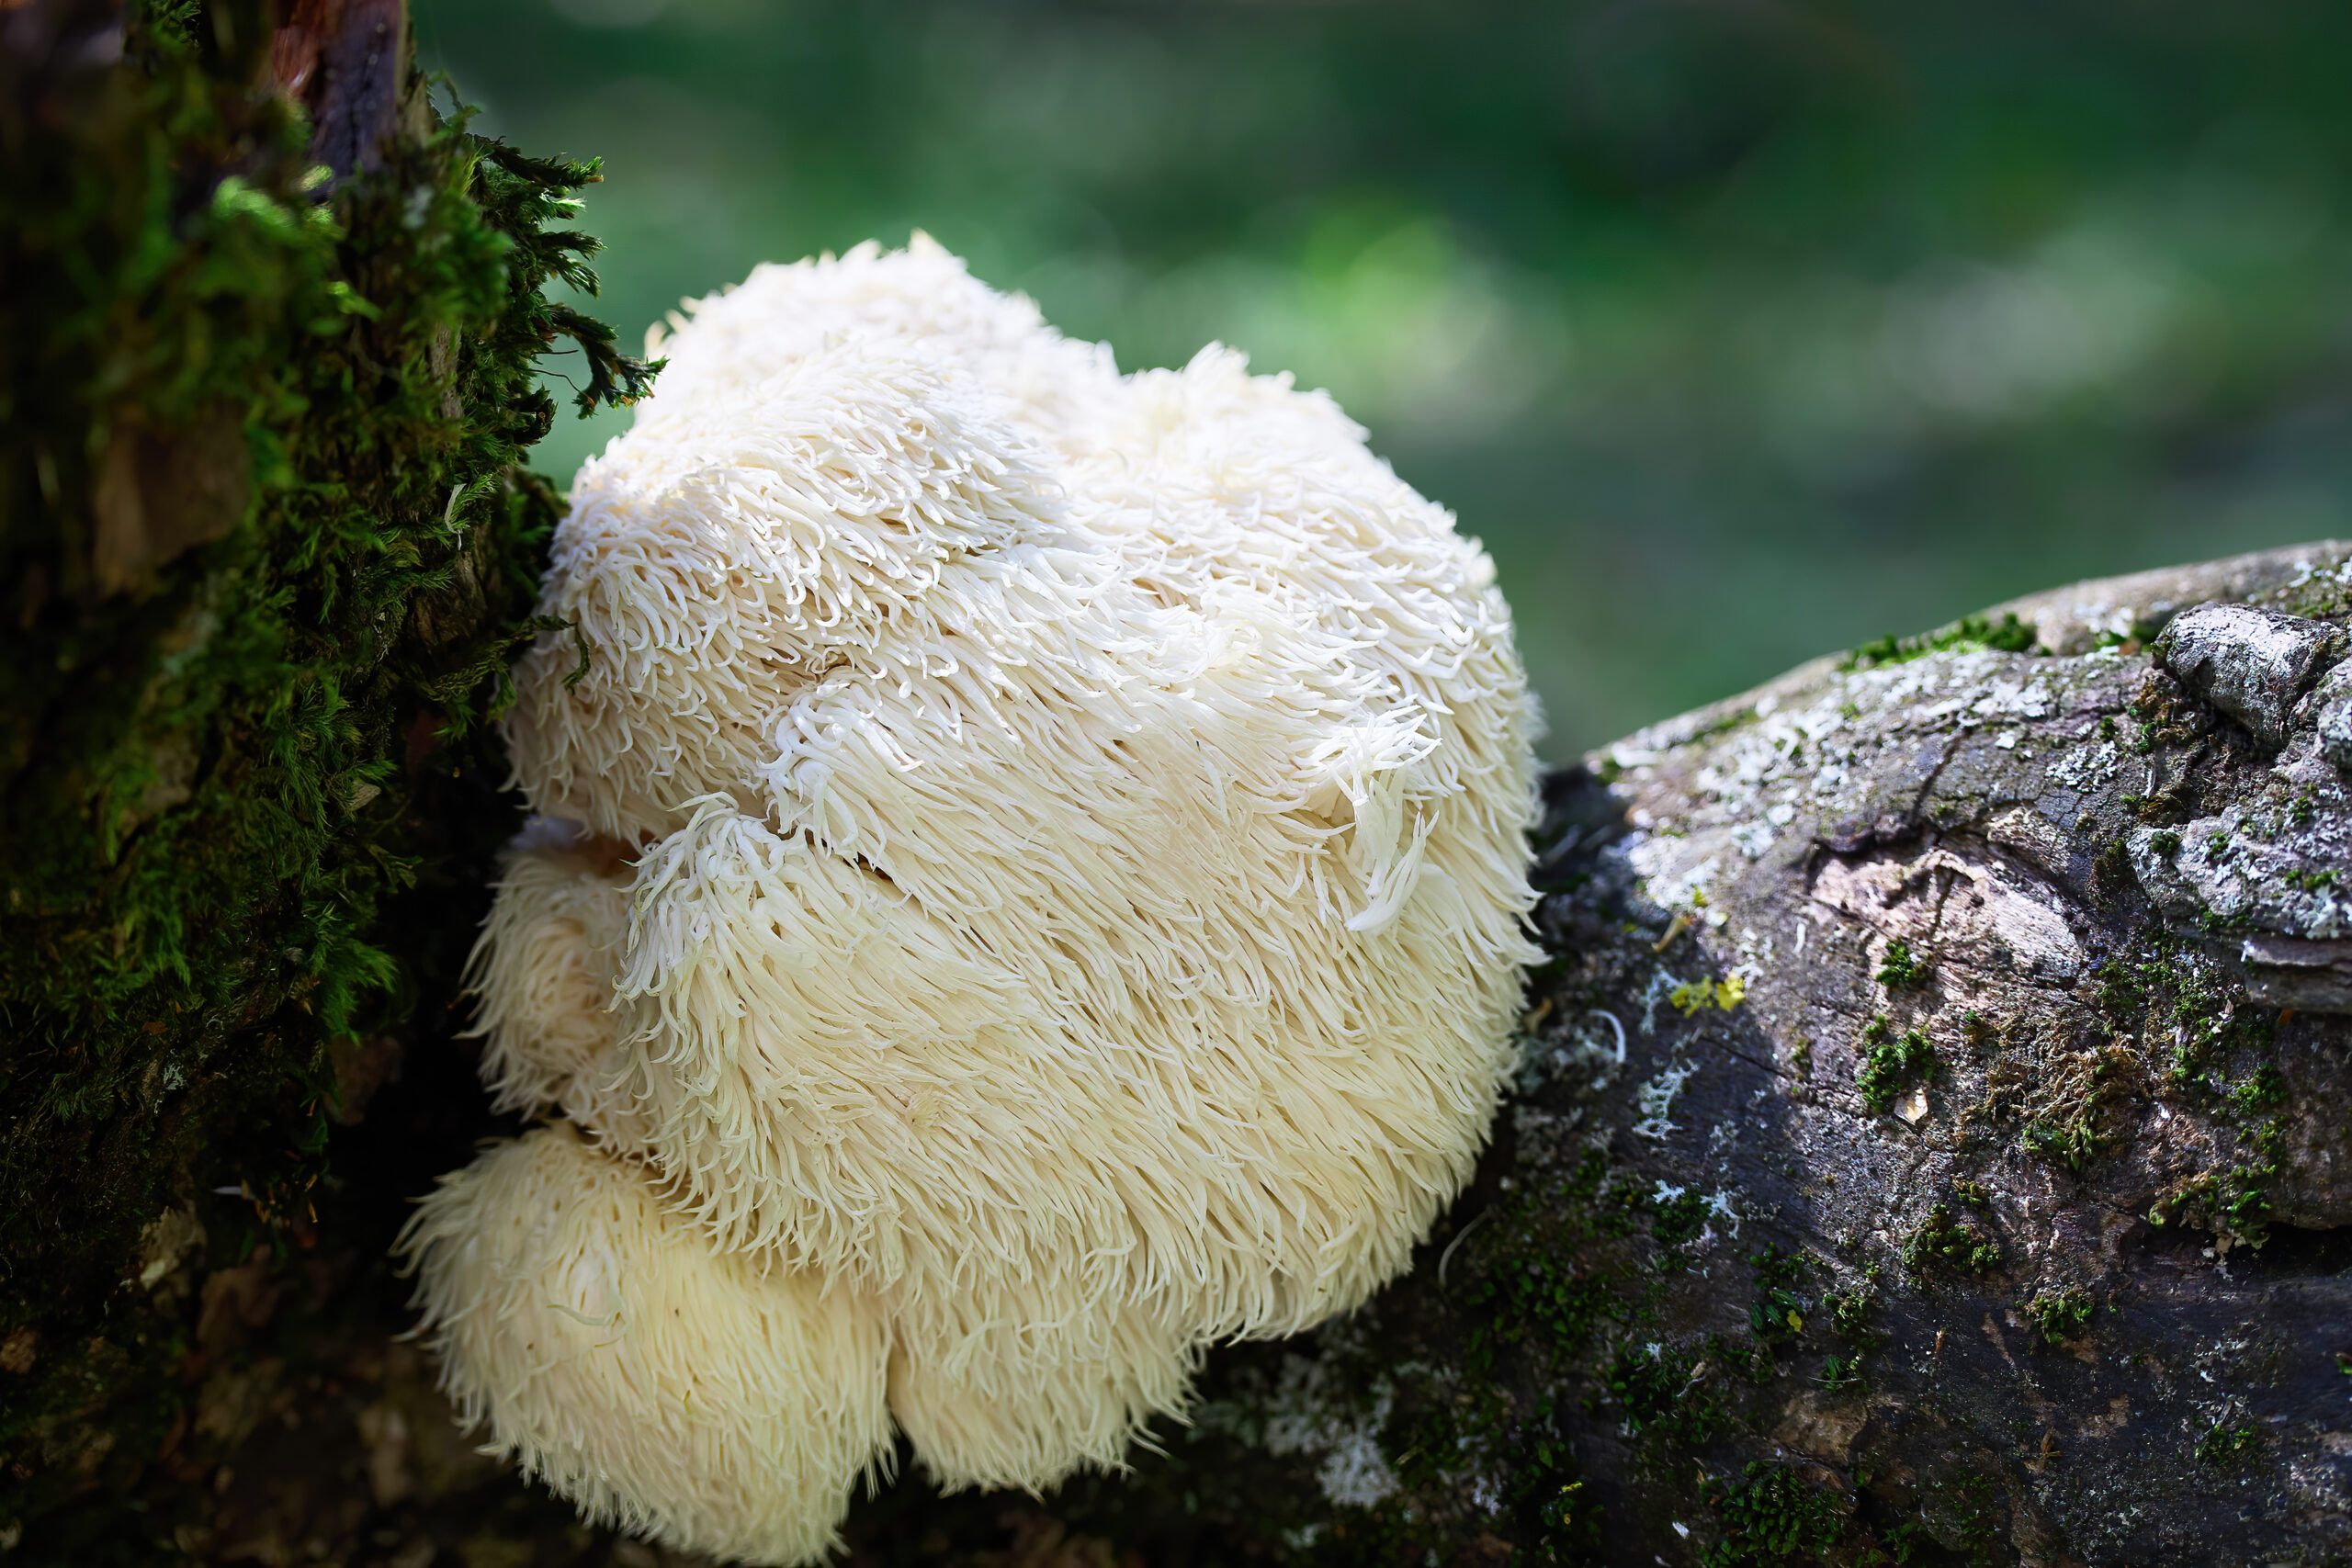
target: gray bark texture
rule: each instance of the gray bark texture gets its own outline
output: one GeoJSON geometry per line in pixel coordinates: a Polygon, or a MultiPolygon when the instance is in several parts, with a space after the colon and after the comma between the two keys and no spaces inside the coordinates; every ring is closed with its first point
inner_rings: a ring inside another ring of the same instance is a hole
{"type": "Polygon", "coordinates": [[[2327,544],[2071,588],[2003,606],[1931,637],[1810,664],[1757,691],[1648,729],[1549,780],[1538,920],[1551,960],[1532,983],[1521,1080],[1480,1177],[1409,1280],[1319,1339],[1218,1367],[1196,1429],[1295,1506],[1265,1538],[1356,1562],[2248,1563],[2340,1562],[2352,1545],[2352,830],[2342,774],[2352,666],[2340,666],[2352,547],[2327,544]]]}
{"type": "MultiPolygon", "coordinates": [[[[912,1473],[856,1506],[851,1560],[1064,1568],[1211,1563],[2046,1564],[2329,1563],[2352,1560],[2352,820],[2341,767],[2352,763],[2352,546],[2331,543],[2075,587],[2004,605],[1930,637],[1814,662],[1758,690],[1644,731],[1547,780],[1536,919],[1549,959],[1531,979],[1519,1078],[1477,1178],[1396,1287],[1315,1336],[1212,1355],[1191,1424],[1163,1426],[1128,1475],[1086,1478],[1046,1497],[934,1495],[912,1473]]],[[[401,1328],[400,1285],[368,1258],[287,1276],[249,1264],[197,1280],[166,1250],[147,1288],[220,1348],[193,1427],[164,1466],[205,1495],[178,1551],[211,1561],[640,1565],[678,1559],[595,1530],[464,1447],[401,1328]]]]}

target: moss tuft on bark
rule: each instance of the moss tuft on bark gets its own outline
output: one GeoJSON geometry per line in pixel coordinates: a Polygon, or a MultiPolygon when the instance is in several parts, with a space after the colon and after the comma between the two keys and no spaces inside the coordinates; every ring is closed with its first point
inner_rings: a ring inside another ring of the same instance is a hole
{"type": "Polygon", "coordinates": [[[334,36],[295,36],[260,0],[153,0],[141,6],[47,3],[0,12],[0,1506],[9,1531],[105,1478],[124,1432],[184,1417],[169,1368],[190,1348],[145,1331],[141,1277],[188,1252],[223,1268],[270,1244],[282,1263],[334,1216],[342,1191],[326,1148],[336,1118],[385,1071],[386,1041],[424,1000],[447,1010],[471,926],[435,897],[513,824],[486,721],[503,704],[560,496],[521,460],[556,415],[534,366],[565,334],[585,354],[581,408],[638,396],[650,371],[614,352],[608,330],[546,295],[551,285],[594,292],[593,241],[565,226],[594,164],[528,158],[433,113],[396,6],[380,6],[357,60],[398,90],[374,120],[334,36]],[[116,1438],[92,1457],[93,1414],[129,1389],[153,1409],[107,1417],[116,1438]],[[353,154],[344,168],[318,162],[330,128],[353,154]]]}

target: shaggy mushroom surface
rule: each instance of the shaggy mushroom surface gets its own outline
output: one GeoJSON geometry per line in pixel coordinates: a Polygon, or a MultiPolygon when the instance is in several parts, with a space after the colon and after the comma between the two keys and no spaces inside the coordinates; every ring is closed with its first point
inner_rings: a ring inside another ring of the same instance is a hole
{"type": "Polygon", "coordinates": [[[552,632],[521,661],[508,738],[537,821],[514,845],[477,959],[485,1077],[497,1099],[549,1122],[444,1180],[410,1229],[425,1326],[462,1409],[559,1491],[677,1545],[783,1564],[823,1555],[860,1472],[888,1468],[896,1429],[944,1485],[1048,1486],[1081,1464],[1112,1466],[1154,1415],[1181,1413],[1203,1348],[1224,1337],[1287,1335],[1352,1306],[1394,1274],[1468,1174],[1496,1107],[1524,963],[1533,716],[1488,558],[1378,459],[1332,401],[1213,345],[1181,370],[1118,375],[1106,347],[1069,341],[921,237],[912,247],[768,267],[673,320],[661,390],[576,481],[543,592],[552,632]]]}

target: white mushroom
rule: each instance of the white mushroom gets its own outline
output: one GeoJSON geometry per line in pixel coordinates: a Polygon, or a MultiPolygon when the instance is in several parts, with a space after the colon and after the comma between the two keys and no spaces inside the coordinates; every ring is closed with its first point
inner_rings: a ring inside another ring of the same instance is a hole
{"type": "Polygon", "coordinates": [[[408,1241],[426,1260],[422,1324],[443,1359],[464,1422],[488,1425],[492,1440],[591,1517],[759,1562],[816,1560],[833,1546],[854,1481],[886,1460],[891,1435],[882,1372],[890,1336],[886,1317],[845,1284],[812,1271],[777,1270],[757,1257],[720,1251],[663,1208],[645,1166],[600,1154],[560,1123],[493,1148],[434,1191],[412,1224],[408,1241]]]}
{"type": "Polygon", "coordinates": [[[487,1038],[481,1072],[495,1091],[495,1110],[531,1111],[554,1103],[567,1089],[610,1072],[617,1041],[613,1009],[613,971],[628,929],[629,868],[610,842],[590,840],[570,823],[542,817],[533,822],[508,850],[496,900],[475,953],[475,987],[481,998],[476,1033],[487,1038]]]}
{"type": "Polygon", "coordinates": [[[922,239],[910,250],[764,268],[675,326],[662,389],[576,483],[544,598],[587,644],[552,633],[522,662],[510,737],[534,808],[577,825],[517,845],[479,956],[487,1077],[503,1102],[560,1110],[599,1147],[548,1131],[495,1150],[430,1199],[413,1235],[431,1328],[462,1405],[562,1491],[684,1545],[786,1563],[820,1551],[853,1472],[887,1450],[865,1394],[887,1371],[889,1412],[941,1483],[1046,1486],[1083,1462],[1113,1467],[1153,1415],[1181,1411],[1202,1348],[1220,1337],[1291,1334],[1357,1303],[1395,1273],[1469,1172],[1497,1102],[1523,963],[1533,716],[1487,558],[1375,457],[1335,405],[1212,347],[1182,370],[1117,377],[1105,350],[1069,343],[922,239]],[[485,1227],[557,1224],[604,1228],[615,1275],[670,1269],[690,1236],[711,1277],[759,1281],[823,1353],[793,1389],[714,1312],[693,1414],[721,1436],[658,1473],[634,1460],[646,1389],[559,1378],[523,1296],[566,1301],[571,1254],[494,1243],[485,1227]],[[805,1423],[779,1472],[686,1473],[788,1407],[805,1423]],[[641,1206],[570,1213],[565,1193],[589,1186],[641,1206]]]}

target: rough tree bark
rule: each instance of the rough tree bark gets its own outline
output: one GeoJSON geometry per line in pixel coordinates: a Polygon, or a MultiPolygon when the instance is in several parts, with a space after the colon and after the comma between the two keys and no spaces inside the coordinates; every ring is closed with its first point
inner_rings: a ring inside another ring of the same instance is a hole
{"type": "MultiPolygon", "coordinates": [[[[1522,1072],[1477,1178],[1397,1287],[1316,1337],[1213,1355],[1197,1412],[1125,1476],[1089,1478],[1046,1498],[933,1495],[913,1476],[859,1504],[849,1531],[857,1562],[999,1563],[2324,1563],[2352,1554],[2352,820],[2338,765],[2352,763],[2352,547],[2324,545],[2040,595],[1915,641],[1861,649],[1637,736],[1549,779],[1522,1072]]],[[[594,391],[629,385],[601,331],[539,298],[582,242],[542,226],[584,168],[531,163],[429,123],[379,0],[303,0],[267,19],[259,5],[145,6],[126,36],[103,4],[0,6],[6,394],[0,732],[7,803],[0,1145],[0,1546],[20,1562],[646,1564],[663,1555],[598,1530],[469,1450],[402,1330],[405,1290],[382,1259],[404,1203],[496,1124],[473,1087],[454,972],[480,908],[483,854],[513,820],[477,716],[517,635],[550,494],[515,461],[549,413],[527,367],[555,331],[582,334],[594,391]],[[306,207],[311,156],[339,171],[331,208],[306,207]]]]}
{"type": "Polygon", "coordinates": [[[491,852],[515,818],[485,719],[532,625],[532,593],[560,498],[518,461],[555,416],[534,364],[561,333],[579,341],[590,400],[632,392],[642,369],[613,355],[606,332],[542,294],[555,280],[590,286],[584,238],[560,226],[592,166],[526,159],[434,115],[395,0],[28,0],[0,6],[0,1547],[34,1561],[144,1562],[239,1546],[208,1520],[246,1507],[221,1462],[317,1364],[302,1350],[374,1263],[426,1146],[460,1160],[483,1121],[461,1080],[429,1092],[439,1055],[420,1051],[408,1076],[415,1112],[371,1128],[360,1112],[413,1045],[443,1039],[491,852]]]}

